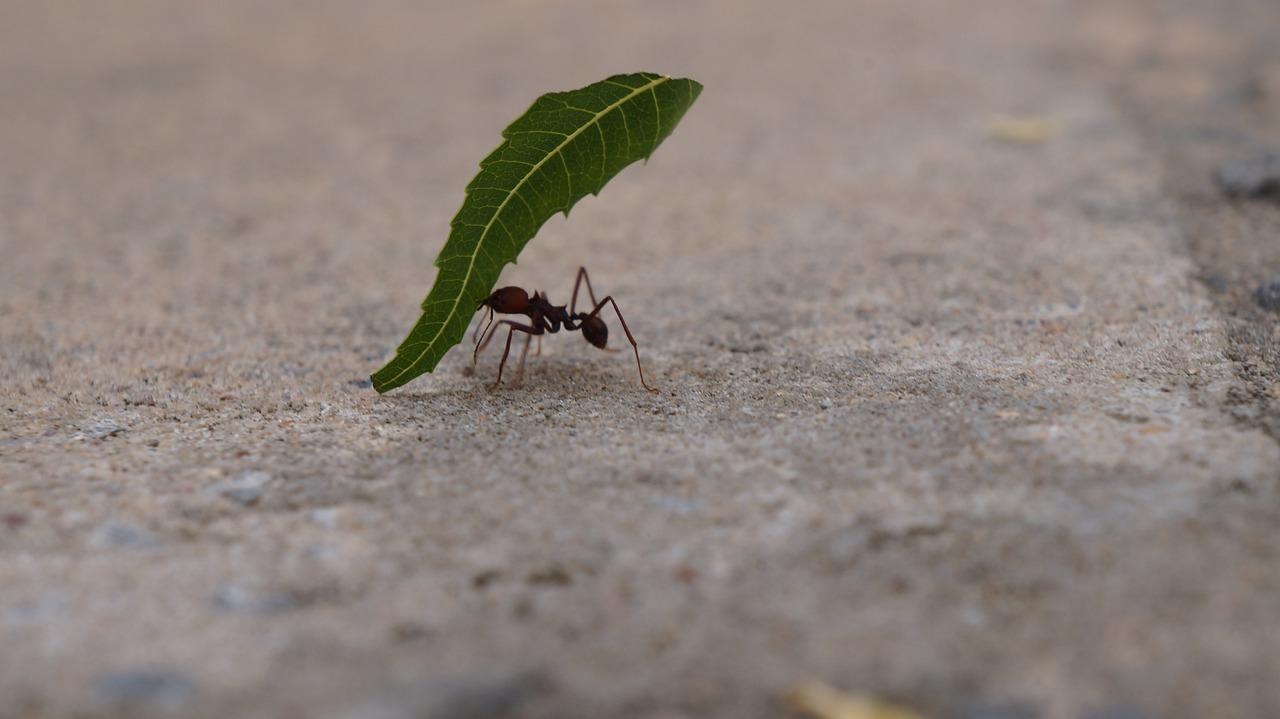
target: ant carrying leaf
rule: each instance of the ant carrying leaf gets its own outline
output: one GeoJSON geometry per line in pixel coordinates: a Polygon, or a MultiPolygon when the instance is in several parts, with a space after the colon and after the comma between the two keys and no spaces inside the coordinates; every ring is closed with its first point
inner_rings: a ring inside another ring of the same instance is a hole
{"type": "MultiPolygon", "coordinates": [[[[471,309],[487,306],[494,312],[529,316],[529,325],[503,319],[499,324],[508,326],[508,351],[513,331],[535,336],[564,329],[581,330],[589,342],[602,347],[608,332],[598,314],[608,302],[622,320],[616,304],[608,297],[589,312],[578,314],[572,301],[569,310],[551,305],[544,295],[520,296],[518,287],[492,292],[504,266],[514,261],[525,244],[554,213],[565,213],[586,194],[596,194],[624,167],[649,156],[670,133],[702,91],[697,81],[646,73],[614,76],[577,90],[543,95],[519,118],[503,131],[504,142],[480,163],[480,171],[467,187],[464,203],[451,222],[451,233],[435,263],[439,269],[434,285],[424,301],[419,319],[388,364],[372,375],[372,385],[380,394],[433,370],[444,355],[465,337],[471,309]],[[504,310],[490,303],[509,300],[522,309],[504,310]]],[[[634,348],[635,342],[623,321],[623,327],[634,348]]]]}

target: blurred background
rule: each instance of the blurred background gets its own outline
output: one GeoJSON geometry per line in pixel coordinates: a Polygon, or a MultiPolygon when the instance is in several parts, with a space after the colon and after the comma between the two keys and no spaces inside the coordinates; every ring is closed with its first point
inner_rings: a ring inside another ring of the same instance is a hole
{"type": "Polygon", "coordinates": [[[1280,546],[1280,332],[1280,6],[1270,0],[1159,2],[1145,0],[695,1],[484,0],[477,2],[8,2],[0,14],[0,717],[690,717],[867,716],[793,691],[812,681],[924,717],[1113,719],[1280,716],[1280,546]],[[519,389],[487,392],[497,353],[470,375],[465,346],[409,387],[378,397],[367,382],[413,324],[463,189],[506,126],[539,95],[638,70],[698,79],[706,90],[656,155],[545,226],[502,280],[567,300],[578,265],[623,307],[660,397],[639,390],[629,356],[598,354],[574,336],[548,337],[519,389]]]}

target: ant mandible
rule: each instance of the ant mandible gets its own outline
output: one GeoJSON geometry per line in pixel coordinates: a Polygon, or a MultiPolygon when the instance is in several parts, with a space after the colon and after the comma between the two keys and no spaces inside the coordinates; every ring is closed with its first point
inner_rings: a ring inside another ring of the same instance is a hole
{"type": "Polygon", "coordinates": [[[561,331],[581,331],[585,339],[595,347],[606,350],[608,327],[598,315],[606,304],[611,304],[634,351],[642,386],[651,393],[659,393],[658,389],[649,386],[645,380],[636,342],[629,330],[615,300],[609,295],[597,303],[586,269],[580,266],[569,307],[551,305],[545,293],[535,291],[531,297],[525,289],[513,286],[497,289],[475,307],[478,312],[487,307],[489,311],[487,322],[478,325],[473,337],[476,344],[473,354],[473,371],[480,354],[502,325],[509,326],[506,343],[496,379],[490,389],[496,389],[501,383],[503,370],[509,354],[514,332],[519,331],[527,334],[517,373],[517,383],[522,378],[525,361],[533,336],[539,337],[539,353],[541,348],[541,335],[561,331]],[[576,306],[578,291],[584,281],[594,309],[587,313],[577,313],[576,306]],[[494,313],[526,315],[529,319],[528,325],[505,319],[494,323],[494,313]]]}

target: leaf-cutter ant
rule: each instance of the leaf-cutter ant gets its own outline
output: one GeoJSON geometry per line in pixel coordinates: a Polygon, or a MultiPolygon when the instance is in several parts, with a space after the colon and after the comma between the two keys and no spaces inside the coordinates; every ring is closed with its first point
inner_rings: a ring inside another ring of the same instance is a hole
{"type": "Polygon", "coordinates": [[[645,380],[636,342],[629,330],[615,300],[610,295],[597,302],[586,269],[580,266],[569,307],[552,305],[545,293],[536,291],[531,295],[524,289],[512,286],[497,289],[476,306],[476,310],[489,309],[487,321],[478,325],[473,337],[476,344],[473,354],[473,371],[480,354],[502,325],[509,326],[504,352],[498,368],[497,378],[489,389],[496,389],[501,383],[503,370],[510,351],[514,332],[519,331],[527,335],[517,371],[517,385],[521,382],[526,357],[533,337],[539,337],[539,353],[541,348],[541,335],[561,331],[581,331],[585,339],[594,346],[603,350],[614,351],[607,348],[608,328],[599,314],[606,304],[611,304],[634,351],[642,386],[651,393],[659,393],[658,389],[649,386],[645,380]],[[589,313],[576,312],[576,302],[580,286],[585,283],[593,308],[589,313]],[[494,314],[522,314],[529,318],[528,325],[507,319],[494,322],[494,314]]]}

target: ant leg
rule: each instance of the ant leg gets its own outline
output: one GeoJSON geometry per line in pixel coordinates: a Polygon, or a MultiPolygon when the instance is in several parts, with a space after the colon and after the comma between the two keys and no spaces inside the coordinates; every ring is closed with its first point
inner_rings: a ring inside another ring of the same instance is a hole
{"type": "Polygon", "coordinates": [[[489,322],[485,327],[486,332],[481,334],[480,342],[477,343],[473,352],[473,362],[472,369],[474,370],[477,364],[479,354],[482,353],[492,339],[497,330],[503,323],[508,321],[500,321],[495,325],[491,316],[489,322]]]}
{"type": "Polygon", "coordinates": [[[589,316],[593,316],[597,315],[606,303],[612,304],[615,313],[618,317],[626,335],[633,348],[636,360],[642,386],[651,393],[659,393],[659,389],[649,386],[645,380],[638,352],[638,346],[625,321],[615,300],[611,296],[607,296],[597,304],[589,316]]]}
{"type": "Polygon", "coordinates": [[[522,325],[510,320],[503,320],[495,326],[494,331],[499,327],[506,324],[510,327],[504,349],[503,355],[499,365],[497,377],[495,381],[488,389],[493,390],[500,386],[503,370],[509,354],[513,334],[517,330],[531,335],[539,333],[540,329],[525,325],[522,325]]]}
{"type": "Polygon", "coordinates": [[[571,300],[569,312],[571,316],[576,313],[576,300],[580,286],[585,281],[587,288],[588,295],[593,306],[596,305],[596,299],[585,267],[580,266],[578,272],[571,300]]]}
{"type": "MultiPolygon", "coordinates": [[[[482,320],[476,324],[476,329],[473,333],[472,342],[475,344],[479,336],[483,333],[480,328],[483,326],[486,331],[488,329],[488,325],[485,320],[482,320]]],[[[487,322],[492,323],[494,319],[494,310],[490,307],[488,310],[488,315],[487,322]]]]}
{"type": "MultiPolygon", "coordinates": [[[[474,332],[472,341],[475,345],[473,352],[473,359],[472,370],[475,370],[479,354],[483,349],[484,345],[480,344],[477,340],[488,331],[494,320],[494,312],[490,307],[487,323],[478,323],[476,331],[474,332]],[[484,331],[479,328],[483,325],[484,331]]],[[[487,344],[488,340],[487,338],[484,343],[487,344]]]]}
{"type": "Polygon", "coordinates": [[[510,320],[502,320],[495,324],[491,322],[486,327],[487,333],[482,336],[480,341],[473,352],[473,370],[479,354],[483,352],[496,334],[497,330],[503,325],[516,325],[516,323],[510,320]]]}
{"type": "MultiPolygon", "coordinates": [[[[518,366],[516,378],[512,387],[517,388],[521,387],[523,382],[525,363],[532,340],[535,335],[531,334],[527,334],[526,339],[518,366]]],[[[539,339],[540,344],[540,335],[538,335],[539,339]]]]}
{"type": "Polygon", "coordinates": [[[541,339],[541,335],[537,335],[537,348],[535,352],[535,357],[539,357],[541,354],[541,346],[542,344],[541,339]]]}

